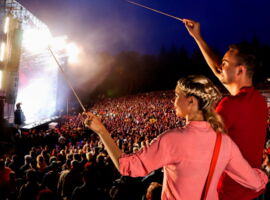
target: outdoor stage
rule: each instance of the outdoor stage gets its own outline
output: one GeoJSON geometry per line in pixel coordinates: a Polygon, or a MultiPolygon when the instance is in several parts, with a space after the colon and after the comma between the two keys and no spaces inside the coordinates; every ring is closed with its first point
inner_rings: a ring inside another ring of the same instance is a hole
{"type": "Polygon", "coordinates": [[[29,130],[35,128],[37,128],[41,126],[46,126],[46,128],[50,128],[50,124],[52,123],[54,124],[58,124],[55,121],[60,118],[59,116],[56,116],[49,118],[38,121],[36,121],[32,123],[24,125],[20,128],[23,130],[29,130]]]}
{"type": "Polygon", "coordinates": [[[13,0],[1,0],[0,17],[0,24],[4,29],[0,32],[0,42],[1,46],[0,53],[0,96],[2,100],[0,120],[5,120],[11,124],[14,122],[14,111],[16,103],[22,103],[22,110],[26,119],[24,129],[30,129],[50,122],[57,118],[60,111],[65,109],[66,103],[66,98],[69,92],[67,85],[64,80],[55,59],[55,57],[64,68],[67,64],[67,55],[65,49],[65,37],[53,38],[47,25],[36,17],[28,10],[19,3],[13,0]]]}

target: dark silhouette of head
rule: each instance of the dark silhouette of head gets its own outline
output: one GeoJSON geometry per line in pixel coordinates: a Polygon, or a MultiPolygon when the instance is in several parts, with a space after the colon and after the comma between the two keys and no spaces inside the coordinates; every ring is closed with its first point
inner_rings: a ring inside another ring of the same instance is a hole
{"type": "Polygon", "coordinates": [[[17,103],[16,105],[16,109],[21,109],[21,104],[23,103],[17,103]]]}

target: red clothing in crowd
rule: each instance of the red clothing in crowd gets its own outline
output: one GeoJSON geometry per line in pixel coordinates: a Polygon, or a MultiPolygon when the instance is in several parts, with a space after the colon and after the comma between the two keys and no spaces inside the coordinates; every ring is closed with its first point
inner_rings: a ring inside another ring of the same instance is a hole
{"type": "MultiPolygon", "coordinates": [[[[261,168],[262,155],[264,147],[266,137],[267,121],[267,107],[266,102],[263,96],[256,90],[252,87],[246,87],[241,89],[239,93],[235,96],[228,96],[222,99],[216,109],[218,113],[222,116],[229,135],[232,139],[238,146],[243,156],[249,163],[252,167],[257,168],[261,168]]],[[[219,195],[221,200],[249,200],[259,195],[253,191],[243,187],[234,181],[225,174],[221,180],[221,186],[219,189],[219,195]]]]}
{"type": "Polygon", "coordinates": [[[6,186],[8,185],[10,178],[10,174],[12,171],[9,167],[5,167],[1,169],[0,170],[0,187],[1,189],[6,186]]]}
{"type": "MultiPolygon", "coordinates": [[[[150,145],[131,155],[122,155],[119,160],[120,164],[120,173],[125,176],[137,177],[146,175],[153,171],[163,167],[164,175],[162,193],[162,200],[194,200],[200,199],[208,173],[216,139],[216,133],[212,128],[208,122],[202,121],[192,121],[184,128],[171,130],[164,133],[157,137],[150,145]]],[[[218,200],[217,185],[220,177],[224,169],[234,180],[251,189],[258,190],[264,188],[268,178],[265,173],[258,169],[252,169],[245,159],[242,157],[241,153],[236,145],[227,135],[223,134],[221,147],[216,167],[208,193],[207,200],[218,200]]]]}

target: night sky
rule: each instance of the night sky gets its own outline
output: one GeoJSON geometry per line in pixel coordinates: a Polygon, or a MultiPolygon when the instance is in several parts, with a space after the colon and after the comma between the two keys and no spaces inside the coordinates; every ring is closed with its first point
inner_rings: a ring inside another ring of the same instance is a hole
{"type": "MultiPolygon", "coordinates": [[[[49,26],[51,31],[54,36],[66,35],[72,40],[83,46],[86,51],[98,52],[103,51],[112,53],[116,53],[127,50],[137,51],[143,54],[157,54],[162,46],[167,47],[174,45],[178,47],[184,47],[191,51],[197,48],[196,44],[188,34],[182,22],[176,20],[130,4],[123,0],[23,0],[19,0],[20,3],[49,26]]],[[[201,22],[201,28],[202,34],[209,44],[223,53],[229,44],[240,42],[244,40],[251,40],[254,36],[262,43],[270,45],[270,0],[223,0],[219,1],[215,0],[190,0],[186,1],[178,0],[135,0],[137,2],[145,5],[182,18],[189,18],[201,22]]]]}

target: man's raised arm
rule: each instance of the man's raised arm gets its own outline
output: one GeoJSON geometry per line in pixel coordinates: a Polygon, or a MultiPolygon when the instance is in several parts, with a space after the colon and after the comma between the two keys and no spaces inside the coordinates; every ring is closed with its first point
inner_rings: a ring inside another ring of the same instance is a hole
{"type": "Polygon", "coordinates": [[[200,33],[200,23],[196,22],[192,20],[187,19],[183,19],[183,21],[190,35],[194,38],[200,49],[207,63],[216,76],[220,79],[220,74],[221,70],[220,66],[221,64],[221,60],[211,49],[207,44],[202,37],[200,33]]]}

